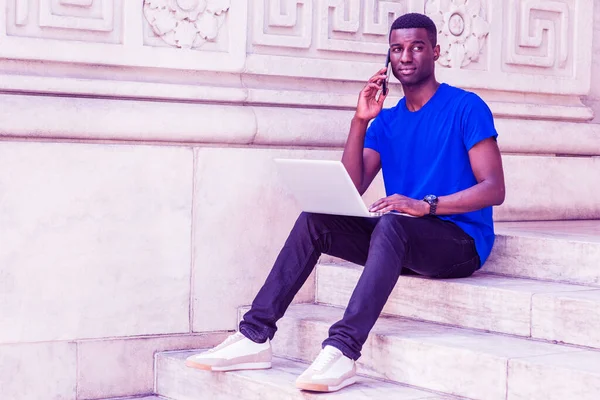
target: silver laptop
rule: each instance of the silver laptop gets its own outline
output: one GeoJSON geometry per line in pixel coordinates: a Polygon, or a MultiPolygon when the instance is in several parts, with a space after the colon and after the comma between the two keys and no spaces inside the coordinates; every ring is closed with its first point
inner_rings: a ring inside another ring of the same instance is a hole
{"type": "Polygon", "coordinates": [[[296,198],[303,211],[309,212],[364,217],[380,217],[382,213],[373,213],[369,211],[342,163],[338,161],[293,159],[275,159],[280,175],[296,198]]]}

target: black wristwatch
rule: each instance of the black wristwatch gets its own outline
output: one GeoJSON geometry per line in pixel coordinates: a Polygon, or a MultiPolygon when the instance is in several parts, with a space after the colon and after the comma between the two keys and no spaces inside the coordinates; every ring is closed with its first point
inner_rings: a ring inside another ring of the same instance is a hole
{"type": "Polygon", "coordinates": [[[438,197],[434,195],[428,195],[424,197],[423,201],[427,202],[430,206],[430,210],[429,215],[436,215],[437,208],[438,202],[438,197]]]}

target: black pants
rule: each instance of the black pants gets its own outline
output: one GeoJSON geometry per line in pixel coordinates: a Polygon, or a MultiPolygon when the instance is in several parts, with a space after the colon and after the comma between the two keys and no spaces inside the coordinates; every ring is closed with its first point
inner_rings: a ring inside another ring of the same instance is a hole
{"type": "Polygon", "coordinates": [[[240,324],[240,330],[247,338],[260,343],[272,338],[277,330],[276,322],[280,319],[310,274],[322,252],[364,266],[363,272],[352,295],[342,320],[335,323],[329,330],[329,336],[322,344],[337,347],[347,356],[355,360],[359,358],[362,347],[401,274],[418,274],[433,278],[458,278],[470,276],[480,265],[473,239],[454,223],[429,216],[418,218],[387,214],[379,218],[365,218],[306,213],[302,213],[296,222],[269,275],[240,324]]]}

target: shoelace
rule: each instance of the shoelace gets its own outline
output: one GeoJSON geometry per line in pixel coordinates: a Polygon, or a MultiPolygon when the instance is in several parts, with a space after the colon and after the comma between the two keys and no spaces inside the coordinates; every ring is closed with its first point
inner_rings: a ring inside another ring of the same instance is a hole
{"type": "Polygon", "coordinates": [[[326,366],[334,359],[336,358],[337,354],[332,351],[324,350],[319,353],[319,354],[315,360],[312,365],[312,368],[317,371],[320,371],[326,366]]]}
{"type": "Polygon", "coordinates": [[[229,336],[226,340],[217,346],[207,351],[207,353],[211,353],[220,349],[230,344],[238,339],[242,334],[238,332],[233,335],[229,336]]]}

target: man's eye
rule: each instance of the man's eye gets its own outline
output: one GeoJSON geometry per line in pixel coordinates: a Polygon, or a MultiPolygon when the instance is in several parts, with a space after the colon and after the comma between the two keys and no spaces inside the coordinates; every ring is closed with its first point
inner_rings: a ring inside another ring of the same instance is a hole
{"type": "Polygon", "coordinates": [[[392,51],[393,52],[401,52],[402,50],[401,48],[395,47],[397,48],[393,48],[392,51]]]}
{"type": "Polygon", "coordinates": [[[423,46],[414,46],[413,49],[415,51],[421,51],[423,50],[423,46]]]}

